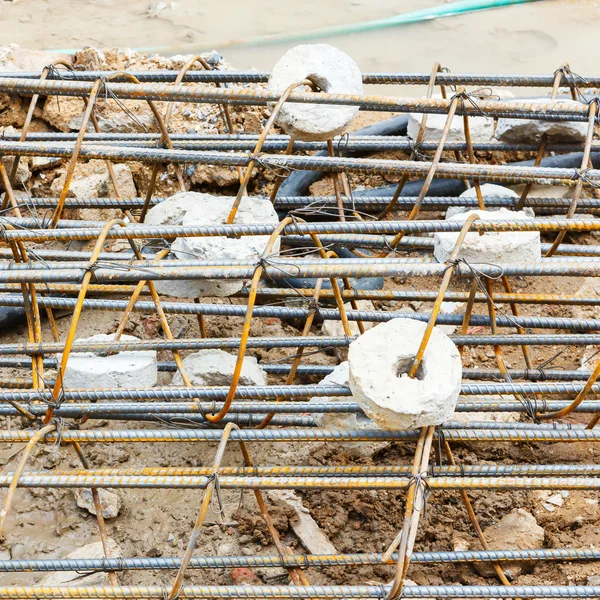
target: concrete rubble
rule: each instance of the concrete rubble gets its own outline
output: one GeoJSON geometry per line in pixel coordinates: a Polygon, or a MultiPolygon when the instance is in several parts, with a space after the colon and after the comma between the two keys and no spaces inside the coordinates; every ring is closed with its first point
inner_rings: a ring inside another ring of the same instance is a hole
{"type": "MultiPolygon", "coordinates": [[[[63,377],[65,389],[100,389],[110,387],[122,389],[127,388],[153,387],[157,381],[157,363],[156,352],[152,350],[126,351],[105,355],[93,352],[74,352],[70,354],[66,370],[63,377]]],[[[76,341],[82,343],[109,342],[114,340],[114,334],[97,334],[87,338],[81,338],[76,341]]],[[[139,341],[138,337],[127,335],[121,335],[120,342],[139,341]]],[[[58,355],[59,363],[62,355],[58,355]]]]}
{"type": "MultiPolygon", "coordinates": [[[[194,386],[225,386],[230,384],[237,359],[236,355],[220,350],[204,350],[188,355],[183,361],[186,372],[194,386]]],[[[239,385],[246,386],[266,386],[266,376],[264,371],[258,363],[256,358],[251,356],[245,356],[239,381],[239,385]]],[[[183,379],[180,373],[176,372],[173,377],[172,384],[178,386],[184,385],[183,379]]]]}
{"type": "MultiPolygon", "coordinates": [[[[587,121],[551,121],[527,119],[500,118],[494,136],[501,141],[523,143],[537,143],[545,133],[553,142],[580,142],[585,140],[587,129],[587,121]]],[[[580,105],[581,103],[574,100],[564,99],[534,98],[533,102],[546,104],[549,108],[556,103],[565,104],[580,105]]],[[[507,103],[522,103],[522,100],[508,100],[507,103]]]]}
{"type": "MultiPolygon", "coordinates": [[[[59,571],[47,575],[38,585],[45,586],[105,586],[110,585],[108,573],[104,572],[97,572],[89,574],[84,572],[72,571],[59,571]]],[[[103,545],[100,541],[81,546],[65,556],[66,559],[100,559],[105,557],[103,545]]],[[[111,558],[122,558],[122,553],[121,549],[114,539],[108,538],[108,547],[111,558]]]]}
{"type": "Polygon", "coordinates": [[[309,554],[318,554],[335,555],[339,553],[311,515],[308,509],[304,506],[300,497],[293,490],[277,490],[269,492],[269,496],[273,499],[283,503],[293,509],[295,516],[291,521],[291,527],[298,538],[309,554]]]}
{"type": "MultiPolygon", "coordinates": [[[[484,529],[484,536],[491,550],[507,549],[512,550],[525,550],[540,549],[544,547],[545,533],[543,528],[539,526],[534,516],[523,508],[519,508],[511,511],[494,524],[484,529]]],[[[512,580],[519,576],[524,569],[532,563],[515,561],[503,563],[503,568],[508,577],[512,580]]],[[[493,576],[495,572],[491,563],[475,562],[474,567],[482,576],[493,576]]],[[[480,547],[477,541],[470,549],[475,549],[480,547]]]]}
{"type": "MultiPolygon", "coordinates": [[[[462,259],[470,263],[488,263],[498,265],[513,263],[524,263],[539,262],[541,258],[541,241],[539,231],[505,231],[501,232],[487,232],[482,235],[476,232],[468,233],[465,238],[458,254],[458,259],[462,259]]],[[[463,223],[473,214],[477,214],[482,221],[522,220],[531,218],[530,213],[525,211],[510,211],[504,208],[495,211],[471,210],[453,216],[447,220],[463,223]]],[[[436,232],[433,237],[434,241],[434,256],[438,262],[444,263],[449,260],[459,236],[459,232],[436,232]]]]}
{"type": "MultiPolygon", "coordinates": [[[[315,413],[315,425],[327,430],[338,431],[345,431],[365,429],[376,429],[377,425],[362,413],[348,413],[333,412],[329,413],[315,413]]],[[[388,442],[380,442],[374,441],[369,443],[363,442],[339,442],[338,445],[353,454],[364,456],[371,456],[388,445],[388,442]]],[[[337,365],[335,369],[319,382],[320,385],[349,386],[349,369],[348,360],[337,365]]],[[[344,396],[327,396],[325,397],[314,397],[310,399],[311,403],[353,402],[355,398],[344,396]]]]}
{"type": "MultiPolygon", "coordinates": [[[[519,195],[511,189],[506,187],[493,184],[486,184],[479,186],[485,203],[486,198],[492,197],[513,198],[519,198],[519,195]]],[[[468,207],[458,207],[450,206],[446,212],[446,218],[447,220],[456,215],[470,211],[468,207]]],[[[474,186],[459,195],[459,198],[477,198],[477,192],[474,186]]],[[[523,211],[531,217],[535,217],[535,214],[533,210],[529,208],[524,208],[523,211]]],[[[487,207],[486,210],[492,212],[499,209],[496,207],[487,207]]]]}
{"type": "Polygon", "coordinates": [[[412,365],[426,328],[426,323],[410,319],[394,319],[376,326],[351,343],[349,353],[349,382],[353,395],[368,417],[382,429],[406,429],[441,424],[453,414],[461,387],[462,366],[458,351],[450,339],[442,332],[434,328],[422,361],[415,377],[410,378],[407,373],[412,365]]]}
{"type": "MultiPolygon", "coordinates": [[[[117,517],[121,509],[122,502],[120,496],[116,493],[112,491],[103,489],[98,490],[102,507],[102,514],[105,519],[113,519],[117,517]]],[[[87,488],[79,488],[74,491],[74,495],[77,506],[87,511],[92,515],[97,514],[91,489],[87,488]]]]}
{"type": "MultiPolygon", "coordinates": [[[[336,48],[327,44],[298,45],[285,53],[272,69],[268,84],[268,91],[282,93],[292,84],[310,77],[323,92],[335,94],[363,94],[362,76],[359,68],[351,58],[336,48]]],[[[333,106],[286,102],[276,118],[277,124],[296,139],[310,141],[327,140],[344,132],[358,113],[358,107],[350,106],[333,106]]],[[[270,105],[271,111],[274,105],[270,105]]]]}
{"type": "MultiPolygon", "coordinates": [[[[233,204],[233,198],[193,192],[180,192],[149,210],[145,220],[146,225],[220,225],[226,222],[233,204]]],[[[270,236],[241,236],[237,238],[215,236],[213,237],[192,237],[175,239],[171,246],[172,253],[181,260],[190,260],[197,259],[218,262],[225,262],[235,260],[255,262],[262,256],[270,236]]],[[[174,297],[194,298],[207,296],[218,297],[230,296],[242,289],[244,280],[235,280],[185,279],[187,280],[155,281],[156,288],[159,293],[174,297]]],[[[252,224],[256,223],[277,225],[279,221],[277,214],[268,198],[256,197],[251,199],[244,197],[241,201],[234,222],[238,224],[252,224]]],[[[279,254],[280,240],[276,240],[271,255],[279,254]]]]}
{"type": "MultiPolygon", "coordinates": [[[[469,131],[473,142],[486,142],[491,139],[494,131],[494,119],[487,117],[469,117],[469,131]]],[[[443,114],[427,114],[426,124],[423,136],[421,142],[435,142],[439,141],[446,123],[447,116],[443,114]]],[[[465,142],[464,125],[462,116],[455,116],[452,121],[447,138],[447,142],[465,142]]],[[[413,141],[417,139],[424,113],[409,113],[408,118],[408,123],[407,134],[413,141]]],[[[433,95],[432,98],[441,98],[441,95],[433,95]]]]}

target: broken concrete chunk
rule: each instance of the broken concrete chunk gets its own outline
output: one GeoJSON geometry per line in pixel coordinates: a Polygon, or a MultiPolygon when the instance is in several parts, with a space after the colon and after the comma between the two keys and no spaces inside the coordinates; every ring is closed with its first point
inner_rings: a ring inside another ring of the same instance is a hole
{"type": "MultiPolygon", "coordinates": [[[[182,361],[193,386],[225,386],[230,385],[236,362],[237,356],[221,350],[204,350],[189,355],[182,361]]],[[[262,386],[266,385],[265,373],[255,357],[245,356],[243,362],[239,385],[246,386],[262,386]]],[[[173,385],[180,386],[184,384],[180,373],[176,371],[172,381],[173,385]]]]}
{"type": "MultiPolygon", "coordinates": [[[[333,412],[329,413],[314,413],[315,426],[334,431],[344,431],[366,429],[374,429],[378,428],[368,417],[361,413],[348,413],[333,412]]],[[[335,443],[353,454],[364,456],[370,456],[387,446],[388,442],[344,442],[335,443]]],[[[349,386],[349,371],[348,362],[344,361],[320,381],[319,385],[330,386],[349,386]]],[[[314,397],[310,399],[310,403],[320,403],[353,402],[353,398],[345,396],[329,396],[325,397],[314,397]]]]}
{"type": "MultiPolygon", "coordinates": [[[[121,497],[116,493],[108,490],[98,489],[102,506],[102,514],[105,519],[112,519],[117,517],[120,511],[121,505],[121,497]]],[[[74,493],[77,506],[88,511],[91,515],[97,515],[96,510],[91,489],[87,488],[77,488],[74,493]]]]}
{"type": "MultiPolygon", "coordinates": [[[[321,331],[324,336],[331,337],[343,337],[345,334],[342,322],[341,320],[324,320],[321,331]]],[[[372,302],[368,300],[359,300],[356,302],[358,311],[374,311],[376,310],[372,302]]],[[[341,360],[346,360],[348,351],[346,347],[335,348],[336,356],[341,360]]],[[[352,336],[360,335],[360,332],[357,321],[349,321],[350,329],[352,336]]],[[[376,323],[368,320],[363,322],[365,330],[371,329],[376,323]]],[[[350,303],[345,303],[344,307],[346,311],[354,310],[350,303]]]]}
{"type": "MultiPolygon", "coordinates": [[[[107,355],[90,352],[74,352],[70,354],[64,377],[64,384],[66,388],[74,389],[129,388],[141,388],[154,386],[157,381],[157,365],[156,352],[152,350],[146,351],[125,351],[107,355]]],[[[114,340],[114,334],[99,334],[86,338],[82,338],[76,341],[89,343],[98,342],[109,342],[114,340]]],[[[124,342],[131,341],[139,341],[137,337],[122,334],[120,340],[124,342]]],[[[63,355],[58,355],[59,363],[63,355]]]]}
{"type": "MultiPolygon", "coordinates": [[[[493,184],[484,184],[480,186],[480,188],[485,204],[485,198],[497,197],[519,198],[519,195],[511,189],[501,186],[493,184]]],[[[445,218],[447,220],[456,215],[467,212],[473,209],[468,207],[452,206],[447,209],[445,218]]],[[[471,187],[471,188],[460,194],[459,198],[477,198],[477,191],[475,187],[471,187]]],[[[528,213],[533,218],[535,215],[534,210],[525,208],[523,211],[528,213]]],[[[499,207],[490,207],[485,210],[492,211],[499,210],[499,207]]]]}
{"type": "MultiPolygon", "coordinates": [[[[59,571],[48,575],[39,584],[43,586],[103,586],[110,585],[108,573],[104,572],[99,572],[88,574],[84,572],[72,571],[59,571]]],[[[63,558],[68,559],[100,559],[105,557],[104,549],[101,542],[96,542],[80,547],[63,558]]],[[[108,546],[110,558],[122,558],[122,552],[115,540],[108,538],[108,546]]]]}
{"type": "MultiPolygon", "coordinates": [[[[600,278],[596,277],[585,277],[579,288],[574,295],[575,297],[584,298],[600,298],[600,278]]],[[[573,305],[571,309],[574,318],[585,319],[600,319],[600,305],[573,305]]],[[[600,354],[596,359],[596,360],[600,358],[600,354]]],[[[592,359],[592,365],[595,364],[592,359]]],[[[587,368],[594,368],[592,366],[587,368]]]]}
{"type": "MultiPolygon", "coordinates": [[[[217,196],[193,192],[181,192],[153,207],[148,213],[145,220],[145,225],[223,225],[227,220],[235,198],[217,196]]],[[[222,263],[234,260],[256,262],[264,252],[269,236],[260,235],[235,238],[223,236],[177,238],[172,244],[171,248],[176,257],[185,260],[197,259],[222,263]]],[[[195,298],[204,296],[223,297],[235,294],[243,287],[243,280],[225,279],[187,279],[155,281],[157,291],[161,294],[178,297],[195,298]]],[[[266,224],[277,225],[279,220],[276,212],[268,198],[260,197],[243,197],[235,218],[235,224],[266,224]]],[[[274,255],[279,252],[280,240],[277,240],[273,248],[274,255]]]]}
{"type": "Polygon", "coordinates": [[[460,356],[456,347],[448,337],[435,327],[415,378],[410,378],[408,374],[424,334],[427,324],[416,320],[399,318],[378,325],[368,331],[350,344],[349,355],[349,382],[352,393],[367,415],[381,429],[406,429],[441,424],[454,413],[461,385],[462,369],[460,356]]]}
{"type": "MultiPolygon", "coordinates": [[[[525,143],[535,143],[539,142],[543,134],[547,134],[554,141],[568,142],[585,141],[587,129],[587,121],[547,121],[535,119],[525,119],[499,118],[495,135],[497,139],[508,142],[525,143]]],[[[574,100],[562,99],[536,98],[527,101],[546,105],[550,107],[555,104],[581,106],[581,103],[574,100]]],[[[522,104],[521,100],[507,100],[511,103],[522,104]]]]}
{"type": "MultiPolygon", "coordinates": [[[[494,119],[486,117],[469,117],[469,131],[473,142],[484,142],[488,141],[492,138],[494,126],[494,119]]],[[[428,113],[422,142],[436,142],[440,140],[448,116],[444,114],[436,114],[428,113]]],[[[452,121],[447,138],[447,142],[465,142],[464,129],[464,124],[462,116],[455,116],[452,121]]],[[[408,120],[407,135],[412,139],[416,141],[422,120],[426,116],[422,113],[409,113],[408,120]]],[[[441,98],[441,95],[435,95],[431,98],[441,98]]]]}
{"type": "MultiPolygon", "coordinates": [[[[487,263],[501,265],[506,264],[539,262],[541,258],[541,248],[540,233],[536,231],[504,231],[500,232],[487,232],[482,235],[476,232],[468,233],[465,237],[457,257],[471,263],[487,263]]],[[[523,211],[510,211],[504,208],[494,211],[472,210],[456,215],[446,220],[463,223],[473,214],[477,214],[482,221],[521,220],[531,218],[530,213],[523,211]]],[[[434,256],[438,262],[444,263],[449,260],[459,236],[459,232],[435,232],[434,237],[434,256]]]]}
{"type": "Polygon", "coordinates": [[[269,492],[269,496],[278,501],[285,503],[295,511],[296,518],[290,522],[294,532],[308,552],[310,554],[326,554],[328,555],[337,554],[337,550],[303,504],[301,499],[294,491],[288,490],[279,490],[269,492]]]}
{"type": "MultiPolygon", "coordinates": [[[[316,83],[323,92],[334,94],[363,94],[362,75],[357,65],[349,56],[332,46],[325,44],[298,45],[285,53],[272,69],[268,84],[269,92],[283,93],[291,84],[310,78],[316,83]]],[[[276,119],[277,124],[295,138],[308,141],[327,140],[337,135],[344,133],[358,112],[358,107],[350,106],[297,103],[288,101],[282,107],[276,119]]],[[[269,109],[273,110],[275,104],[270,104],[269,109]]]]}

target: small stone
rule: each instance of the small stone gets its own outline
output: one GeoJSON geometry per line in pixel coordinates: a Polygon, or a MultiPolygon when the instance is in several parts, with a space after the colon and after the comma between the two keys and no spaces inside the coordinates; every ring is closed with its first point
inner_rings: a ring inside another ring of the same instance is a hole
{"type": "MultiPolygon", "coordinates": [[[[486,198],[498,197],[507,198],[519,198],[519,195],[511,189],[501,186],[493,184],[484,184],[479,187],[485,202],[486,198]]],[[[455,215],[467,212],[472,209],[465,206],[452,206],[446,210],[446,221],[455,215]]],[[[477,191],[474,186],[459,195],[459,198],[477,199],[477,191]]],[[[488,207],[486,211],[493,211],[498,210],[498,207],[488,207]]],[[[523,209],[529,211],[530,216],[535,218],[535,213],[530,209],[523,209]]]]}
{"type": "Polygon", "coordinates": [[[254,586],[259,585],[263,582],[249,569],[245,567],[235,567],[231,572],[231,578],[234,585],[250,586],[254,586]]]}
{"type": "MultiPolygon", "coordinates": [[[[547,134],[553,141],[569,142],[584,141],[586,137],[587,127],[587,121],[548,121],[536,119],[499,118],[495,134],[496,139],[508,142],[523,143],[535,143],[539,142],[543,134],[547,134]]],[[[537,98],[526,101],[547,105],[549,108],[554,105],[571,106],[581,106],[580,102],[574,100],[562,99],[537,98]]],[[[523,104],[521,100],[509,100],[508,103],[523,104]]]]}
{"type": "MultiPolygon", "coordinates": [[[[102,507],[102,514],[105,519],[113,519],[117,517],[121,508],[121,499],[119,495],[109,490],[99,489],[99,494],[102,507]]],[[[91,489],[85,488],[79,488],[74,493],[77,506],[86,510],[93,515],[97,515],[96,510],[91,489]]]]}
{"type": "Polygon", "coordinates": [[[434,328],[422,361],[415,377],[410,379],[408,372],[412,365],[427,325],[423,322],[410,319],[397,318],[378,325],[368,331],[350,344],[349,357],[350,387],[355,398],[367,415],[381,429],[407,429],[440,424],[452,416],[460,392],[462,372],[461,360],[457,348],[449,338],[438,329],[434,328]]]}
{"type": "Polygon", "coordinates": [[[596,586],[594,587],[600,586],[600,575],[592,575],[587,577],[587,584],[591,586],[596,586]]]}
{"type": "MultiPolygon", "coordinates": [[[[226,386],[230,385],[236,362],[237,356],[218,349],[204,350],[188,355],[183,361],[187,375],[194,386],[226,386]]],[[[266,378],[265,373],[255,357],[245,355],[239,382],[240,386],[266,386],[266,378]]],[[[176,372],[171,383],[176,386],[184,385],[180,372],[176,372]]]]}
{"type": "MultiPolygon", "coordinates": [[[[351,58],[336,48],[326,44],[298,45],[287,51],[272,69],[267,88],[271,92],[282,93],[292,84],[310,77],[324,92],[332,94],[363,94],[362,76],[359,68],[351,58]]],[[[286,102],[281,109],[276,119],[277,124],[296,139],[310,141],[320,140],[324,141],[344,133],[358,112],[358,107],[352,106],[313,104],[286,102]]],[[[270,104],[269,109],[273,110],[274,104],[270,104]]]]}
{"type": "Polygon", "coordinates": [[[62,159],[58,157],[36,157],[31,157],[31,164],[30,162],[31,171],[35,173],[41,171],[48,169],[54,168],[62,163],[62,159]]]}
{"type": "MultiPolygon", "coordinates": [[[[600,279],[597,277],[585,277],[579,288],[573,296],[583,298],[598,298],[600,295],[600,279]]],[[[572,310],[573,317],[581,319],[600,319],[600,305],[573,305],[572,310]]],[[[587,361],[588,369],[593,369],[596,362],[600,359],[600,355],[593,357],[594,350],[590,349],[587,357],[583,354],[587,361]]],[[[589,348],[596,348],[594,346],[585,348],[587,353],[589,348]]]]}
{"type": "MultiPolygon", "coordinates": [[[[492,550],[506,549],[511,550],[524,550],[541,549],[544,545],[545,533],[543,528],[539,526],[534,516],[525,510],[520,508],[512,511],[506,515],[497,523],[484,530],[484,536],[492,550]]],[[[503,563],[508,576],[513,580],[523,571],[524,563],[516,561],[514,562],[503,563]]],[[[477,562],[473,565],[482,576],[491,576],[494,572],[492,565],[488,563],[477,562]]]]}

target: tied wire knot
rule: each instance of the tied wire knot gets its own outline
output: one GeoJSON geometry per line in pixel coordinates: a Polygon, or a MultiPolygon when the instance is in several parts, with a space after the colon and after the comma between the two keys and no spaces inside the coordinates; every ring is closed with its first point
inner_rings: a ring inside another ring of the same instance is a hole
{"type": "Polygon", "coordinates": [[[475,111],[485,118],[486,114],[481,108],[475,99],[480,99],[476,92],[468,92],[464,91],[457,92],[451,97],[451,101],[458,98],[459,102],[459,114],[465,114],[466,102],[468,102],[475,110],[475,111]]]}
{"type": "Polygon", "coordinates": [[[425,520],[427,520],[427,506],[428,500],[432,493],[432,490],[428,482],[428,474],[426,470],[422,472],[411,476],[407,485],[407,490],[414,486],[415,488],[415,509],[419,511],[423,510],[425,520]],[[417,505],[417,499],[420,500],[421,504],[417,505]],[[420,491],[420,497],[418,496],[420,491]]]}
{"type": "Polygon", "coordinates": [[[64,433],[66,426],[64,419],[61,417],[54,416],[51,421],[55,428],[54,432],[49,432],[44,435],[44,441],[49,443],[49,435],[55,435],[54,446],[60,446],[62,442],[64,433]]]}
{"type": "Polygon", "coordinates": [[[592,170],[589,166],[581,169],[577,168],[574,169],[574,173],[571,179],[575,181],[581,180],[585,184],[596,189],[600,189],[600,181],[595,180],[590,177],[588,172],[592,170]]]}
{"type": "Polygon", "coordinates": [[[278,161],[283,159],[278,157],[270,158],[275,163],[272,165],[263,158],[264,154],[261,152],[256,153],[248,153],[247,156],[249,160],[254,162],[271,173],[278,178],[284,178],[290,175],[291,172],[295,170],[293,168],[283,164],[277,164],[278,161]]]}
{"type": "Polygon", "coordinates": [[[479,280],[483,278],[489,279],[495,281],[500,280],[504,275],[504,269],[501,265],[484,262],[476,264],[490,266],[499,270],[501,272],[497,276],[486,273],[474,266],[465,259],[463,258],[458,258],[446,262],[446,270],[452,267],[457,267],[463,264],[467,267],[471,274],[479,280]]]}
{"type": "Polygon", "coordinates": [[[569,88],[574,90],[576,94],[580,101],[585,101],[585,96],[577,84],[580,83],[585,85],[589,84],[589,80],[578,74],[572,71],[569,65],[565,64],[554,71],[555,76],[560,72],[566,81],[566,83],[569,88]]]}
{"type": "Polygon", "coordinates": [[[213,484],[214,494],[211,499],[211,508],[216,515],[223,516],[225,511],[220,483],[219,475],[217,471],[216,471],[209,475],[203,488],[206,490],[212,481],[213,484]],[[216,497],[216,503],[214,502],[216,497]]]}

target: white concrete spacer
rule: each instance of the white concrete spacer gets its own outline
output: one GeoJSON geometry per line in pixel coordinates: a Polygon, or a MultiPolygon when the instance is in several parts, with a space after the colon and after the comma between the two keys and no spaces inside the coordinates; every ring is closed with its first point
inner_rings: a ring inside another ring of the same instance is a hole
{"type": "MultiPolygon", "coordinates": [[[[506,264],[516,263],[539,262],[541,258],[541,246],[540,233],[536,231],[505,231],[503,232],[487,232],[482,235],[476,232],[468,233],[465,237],[458,255],[458,259],[463,259],[470,263],[489,263],[500,266],[506,264]]],[[[446,220],[463,223],[473,214],[477,214],[482,221],[522,220],[531,218],[531,211],[510,211],[504,208],[493,211],[488,211],[476,209],[455,215],[446,220]]],[[[444,263],[449,260],[459,236],[459,232],[435,232],[434,237],[434,256],[438,262],[444,263]]]]}
{"type": "MultiPolygon", "coordinates": [[[[495,134],[496,139],[508,142],[523,143],[536,143],[541,140],[542,135],[546,134],[554,141],[572,142],[585,140],[588,126],[586,121],[545,121],[534,119],[499,118],[495,134]]],[[[535,98],[527,101],[536,103],[545,104],[549,107],[556,103],[582,106],[580,102],[570,99],[535,98]]],[[[509,101],[511,103],[522,103],[522,100],[509,101]]]]}
{"type": "MultiPolygon", "coordinates": [[[[63,379],[64,387],[71,389],[134,388],[145,388],[154,386],[157,381],[157,363],[156,352],[152,350],[145,351],[125,351],[109,355],[103,355],[92,352],[75,352],[70,354],[63,379]]],[[[114,334],[98,334],[87,338],[83,338],[76,341],[89,343],[100,342],[109,342],[114,340],[114,334]]],[[[136,336],[122,335],[119,339],[124,342],[140,340],[136,336]]],[[[62,355],[58,355],[59,363],[62,355]]]]}
{"type": "MultiPolygon", "coordinates": [[[[198,386],[221,386],[230,385],[236,362],[237,356],[218,349],[200,351],[189,355],[182,361],[192,384],[198,386]]],[[[239,385],[246,386],[266,386],[266,378],[264,370],[258,363],[256,357],[245,356],[239,381],[239,385]]],[[[180,373],[176,372],[173,377],[172,384],[176,386],[183,386],[184,383],[180,373]]]]}
{"type": "MultiPolygon", "coordinates": [[[[485,184],[480,186],[484,202],[486,198],[497,197],[518,198],[521,196],[512,189],[493,184],[485,184]]],[[[447,220],[456,215],[473,210],[467,207],[451,206],[447,209],[446,216],[447,220]]],[[[460,194],[459,198],[477,198],[476,188],[474,186],[460,194]]],[[[536,217],[533,209],[526,207],[521,210],[528,215],[532,218],[536,217]]],[[[499,210],[502,207],[493,207],[485,209],[491,212],[499,210]]]]}
{"type": "MultiPolygon", "coordinates": [[[[181,192],[167,199],[151,209],[146,215],[145,225],[220,225],[226,222],[235,198],[192,192],[181,192]]],[[[171,244],[171,249],[177,258],[184,260],[200,259],[208,261],[225,262],[235,260],[254,262],[260,259],[270,236],[241,236],[237,238],[230,238],[223,236],[178,238],[171,244]]],[[[244,286],[244,281],[229,279],[188,279],[154,281],[159,294],[183,298],[212,297],[226,297],[236,293],[244,286]]],[[[279,221],[276,211],[267,197],[242,197],[235,219],[235,224],[268,224],[277,225],[279,221]]],[[[277,240],[273,249],[273,254],[278,254],[281,240],[277,240]]]]}
{"type": "Polygon", "coordinates": [[[361,406],[367,415],[379,428],[387,430],[406,429],[441,424],[453,414],[461,387],[462,367],[459,352],[451,340],[442,332],[434,328],[422,361],[415,378],[408,377],[408,372],[418,351],[427,323],[410,319],[397,318],[378,325],[366,332],[349,345],[349,384],[355,399],[361,406]]]}
{"type": "MultiPolygon", "coordinates": [[[[285,53],[272,69],[268,84],[268,91],[282,93],[292,84],[310,78],[320,87],[323,92],[335,94],[363,94],[362,76],[359,68],[351,58],[336,48],[327,44],[298,45],[285,53]]],[[[349,106],[298,103],[286,101],[276,119],[277,124],[296,139],[308,141],[324,141],[344,132],[359,111],[359,107],[349,106]]],[[[274,104],[270,104],[268,108],[273,109],[274,104]]]]}

